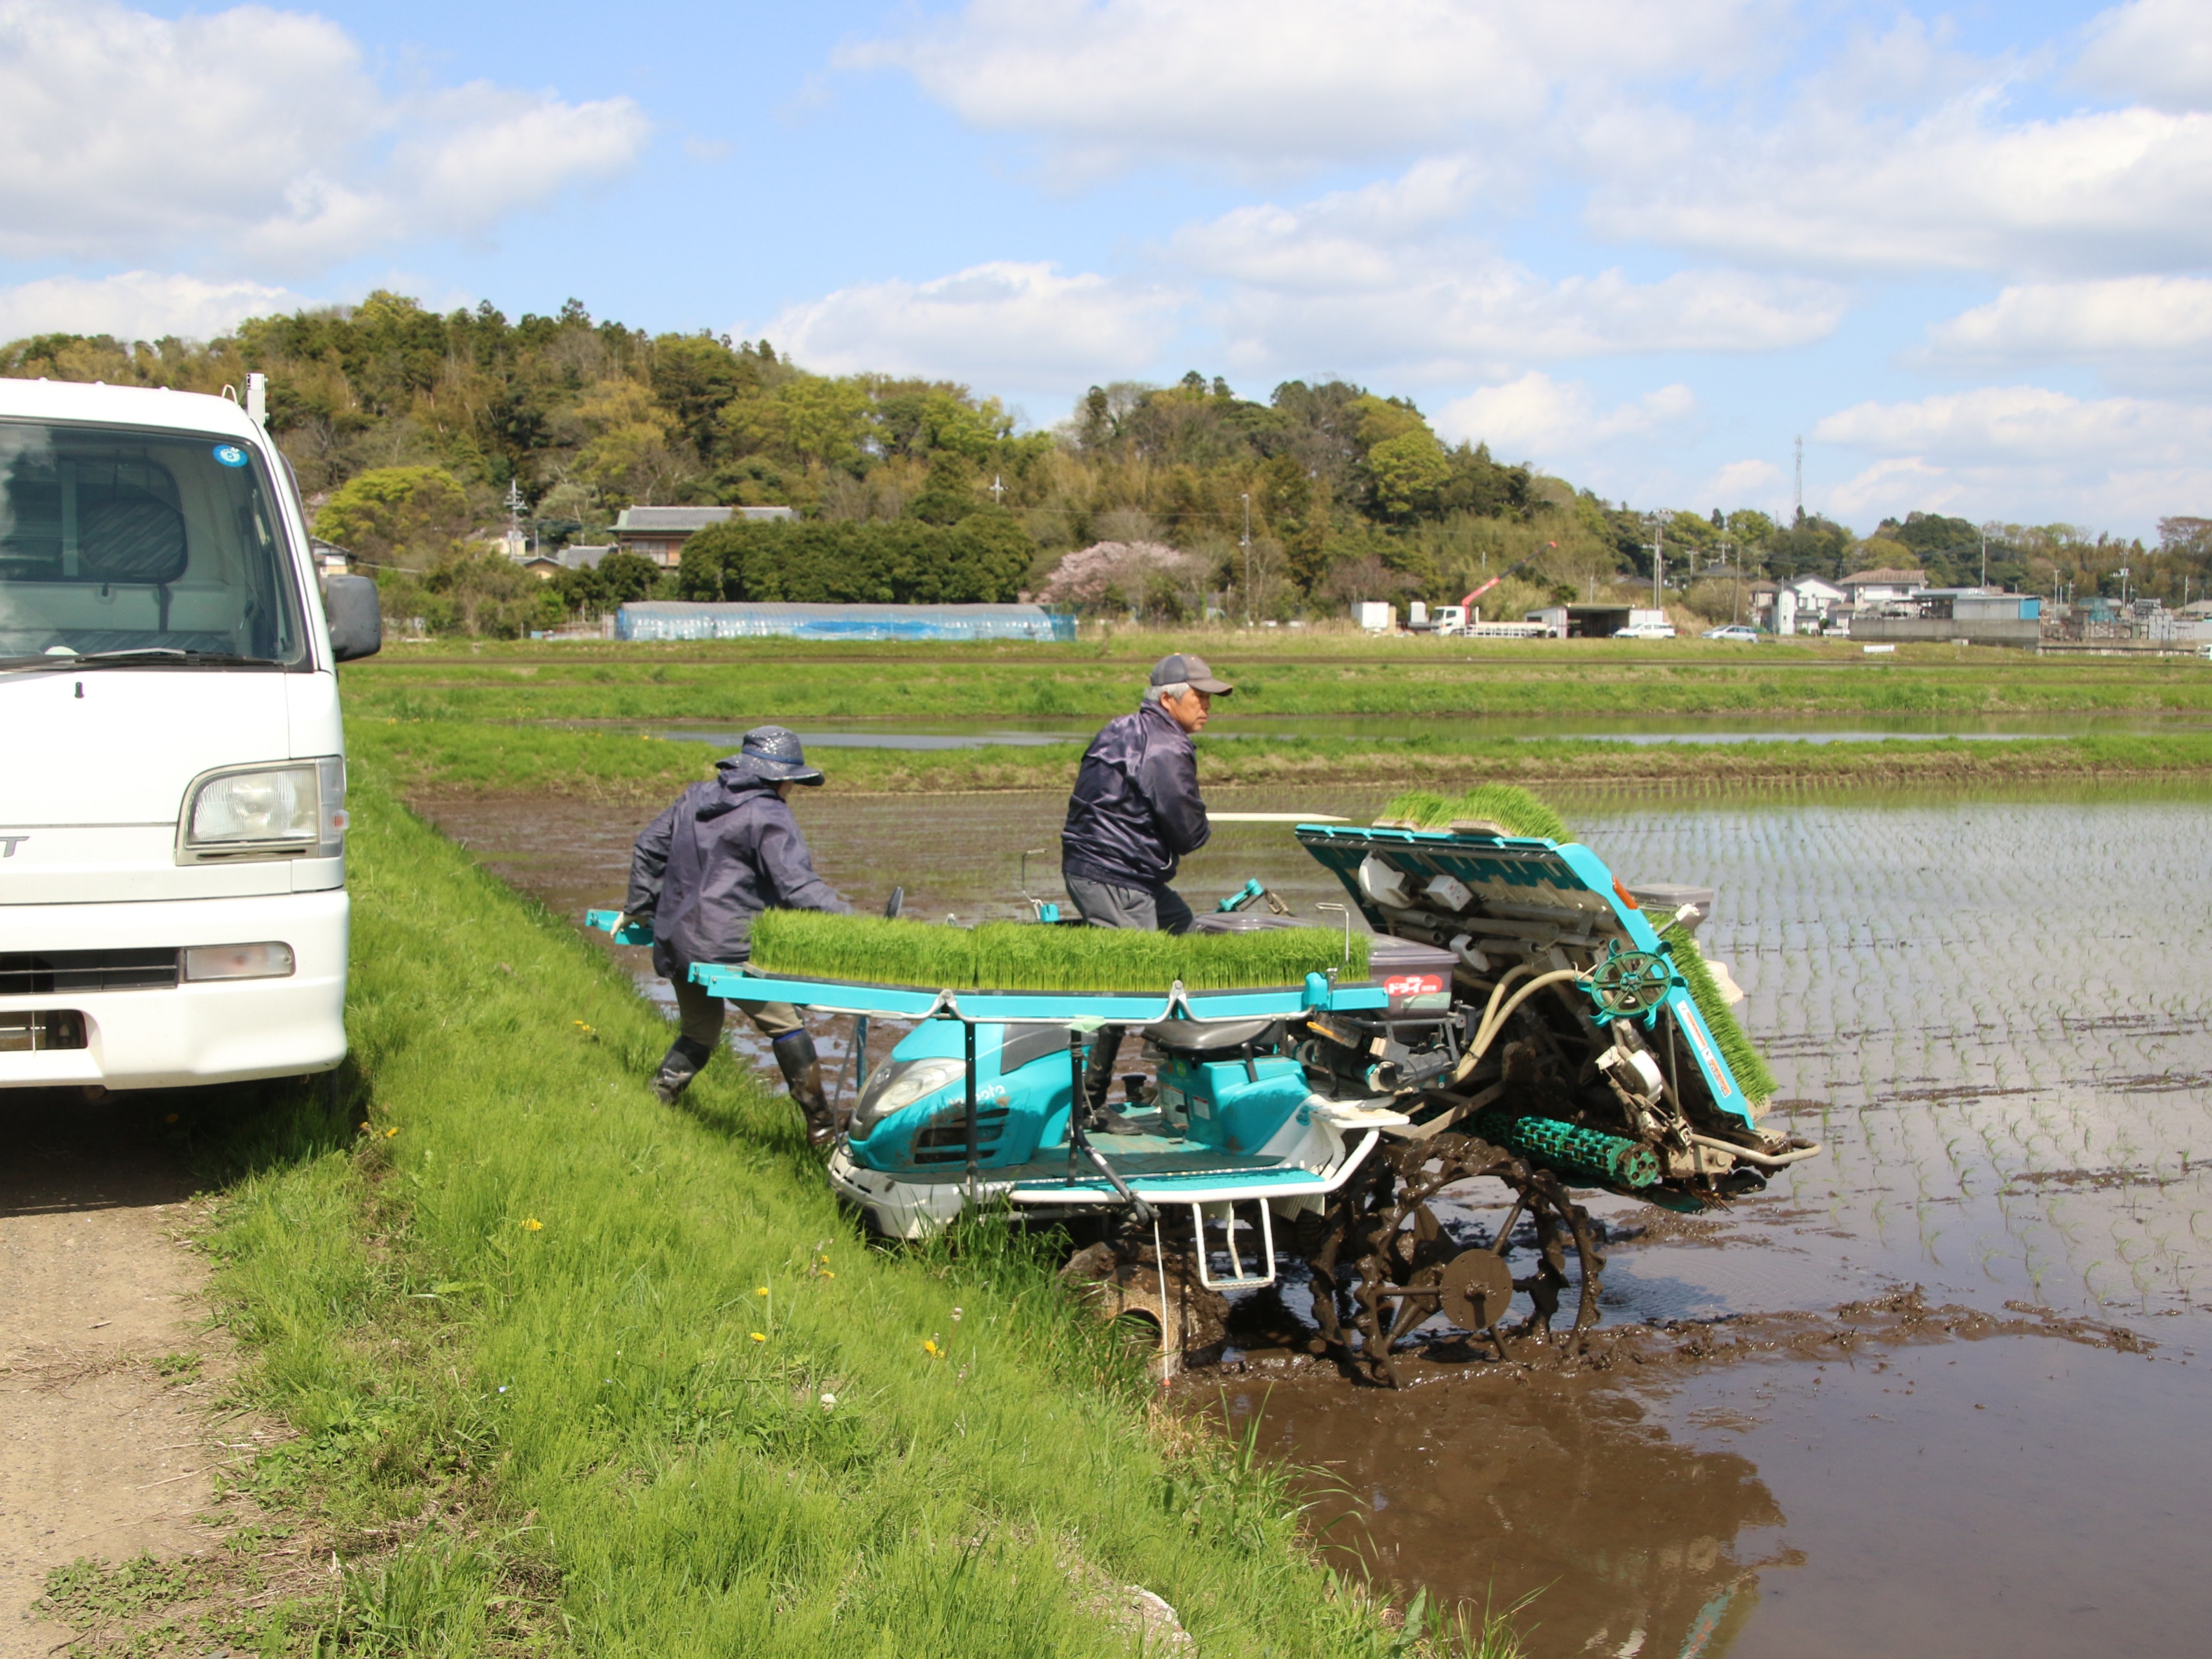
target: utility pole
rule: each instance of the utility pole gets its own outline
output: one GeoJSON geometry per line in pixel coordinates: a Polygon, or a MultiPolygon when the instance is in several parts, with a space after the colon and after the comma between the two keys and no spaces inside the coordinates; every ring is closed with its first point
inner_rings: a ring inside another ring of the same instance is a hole
{"type": "Polygon", "coordinates": [[[1240,498],[1243,503],[1243,522],[1242,542],[1244,571],[1244,599],[1245,624],[1248,629],[1253,625],[1250,518],[1250,497],[1249,492],[1241,494],[1240,498]]]}
{"type": "Polygon", "coordinates": [[[994,482],[988,491],[994,495],[994,506],[1001,504],[1005,488],[999,475],[994,474],[994,482]]]}
{"type": "Polygon", "coordinates": [[[1656,513],[1653,516],[1654,542],[1648,546],[1654,554],[1653,592],[1653,606],[1654,610],[1664,608],[1662,592],[1664,559],[1663,546],[1663,518],[1656,513]]]}
{"type": "Polygon", "coordinates": [[[507,543],[507,550],[509,557],[519,562],[521,556],[522,538],[520,526],[520,514],[523,503],[518,477],[511,477],[506,502],[509,508],[510,523],[507,543]]]}

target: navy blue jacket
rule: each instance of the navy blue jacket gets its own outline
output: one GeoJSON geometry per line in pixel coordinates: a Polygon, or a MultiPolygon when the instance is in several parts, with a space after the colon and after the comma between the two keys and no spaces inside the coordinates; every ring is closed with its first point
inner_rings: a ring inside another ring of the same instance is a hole
{"type": "Polygon", "coordinates": [[[719,779],[693,785],[637,837],[624,910],[630,917],[652,917],[655,933],[653,962],[656,971],[672,980],[685,977],[694,962],[738,963],[749,959],[751,920],[766,908],[783,908],[850,914],[850,907],[816,873],[795,817],[769,781],[744,775],[739,757],[718,762],[719,779]]]}
{"type": "Polygon", "coordinates": [[[1198,787],[1194,748],[1190,738],[1165,710],[1148,702],[1133,713],[1111,720],[1096,738],[1083,758],[1063,829],[1063,872],[1123,886],[1155,887],[1172,880],[1182,857],[1206,844],[1211,828],[1198,787]]]}

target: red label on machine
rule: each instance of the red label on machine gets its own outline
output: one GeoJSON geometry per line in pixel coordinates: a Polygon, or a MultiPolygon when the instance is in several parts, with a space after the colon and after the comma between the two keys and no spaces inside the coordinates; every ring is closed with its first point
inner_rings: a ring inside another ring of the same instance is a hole
{"type": "Polygon", "coordinates": [[[1388,995],[1393,1000],[1437,994],[1445,991],[1445,982],[1439,974],[1413,974],[1391,977],[1385,980],[1384,988],[1388,995]]]}

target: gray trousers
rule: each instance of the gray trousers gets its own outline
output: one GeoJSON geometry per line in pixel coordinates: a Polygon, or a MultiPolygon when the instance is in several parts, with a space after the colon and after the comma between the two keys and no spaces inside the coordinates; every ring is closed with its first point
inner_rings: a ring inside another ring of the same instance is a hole
{"type": "Polygon", "coordinates": [[[772,1040],[805,1028],[803,1020],[793,1005],[781,1002],[732,1001],[708,994],[700,985],[688,980],[673,981],[682,1036],[710,1049],[720,1045],[727,1006],[733,1006],[744,1013],[763,1035],[772,1040]]]}
{"type": "Polygon", "coordinates": [[[1188,904],[1169,887],[1136,887],[1105,883],[1079,875],[1066,874],[1063,880],[1071,898],[1085,921],[1094,927],[1183,933],[1190,930],[1194,919],[1188,904]]]}

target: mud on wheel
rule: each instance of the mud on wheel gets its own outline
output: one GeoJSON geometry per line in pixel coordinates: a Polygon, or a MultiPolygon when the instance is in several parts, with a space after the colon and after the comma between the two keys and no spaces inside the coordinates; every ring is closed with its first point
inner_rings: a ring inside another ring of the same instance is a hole
{"type": "Polygon", "coordinates": [[[1349,1365],[1393,1388],[1400,1384],[1393,1351],[1414,1328],[1440,1312],[1502,1359],[1575,1357],[1597,1317],[1601,1257],[1589,1218],[1555,1175],[1473,1135],[1444,1134],[1427,1142],[1397,1146],[1334,1196],[1316,1247],[1308,1251],[1315,1316],[1324,1339],[1349,1365]],[[1508,1212],[1489,1239],[1464,1249],[1440,1224],[1429,1201],[1455,1182],[1495,1179],[1511,1194],[1508,1212]],[[1552,1328],[1566,1298],[1573,1299],[1572,1325],[1564,1334],[1552,1328]],[[1510,1317],[1517,1302],[1528,1310],[1516,1322],[1510,1317]],[[1516,1258],[1528,1267],[1520,1277],[1513,1270],[1516,1258]]]}

